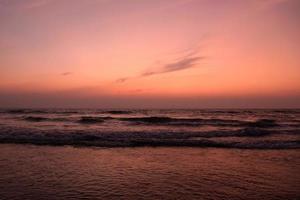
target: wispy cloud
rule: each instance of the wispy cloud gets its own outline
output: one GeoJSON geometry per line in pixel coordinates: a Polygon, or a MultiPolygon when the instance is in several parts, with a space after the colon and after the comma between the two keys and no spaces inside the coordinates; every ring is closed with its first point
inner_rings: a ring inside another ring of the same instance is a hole
{"type": "Polygon", "coordinates": [[[121,83],[125,82],[131,78],[132,77],[122,77],[124,78],[120,78],[116,80],[117,83],[121,83]]]}
{"type": "Polygon", "coordinates": [[[198,62],[206,58],[203,56],[199,56],[198,54],[198,50],[194,48],[190,48],[192,49],[188,49],[181,52],[181,56],[178,58],[172,61],[170,61],[164,64],[160,64],[164,62],[160,61],[156,61],[155,67],[152,67],[141,73],[136,76],[128,77],[123,77],[116,80],[117,83],[123,83],[131,79],[136,78],[140,78],[162,74],[175,72],[177,71],[186,70],[197,66],[198,62]]]}
{"type": "Polygon", "coordinates": [[[72,74],[72,72],[65,72],[60,74],[63,76],[73,75],[72,74]]]}
{"type": "Polygon", "coordinates": [[[152,69],[143,73],[140,75],[141,77],[150,76],[158,74],[160,74],[172,72],[188,69],[193,67],[196,65],[198,61],[204,59],[204,57],[198,56],[193,56],[189,57],[185,57],[181,59],[171,63],[166,64],[161,67],[157,69],[152,69]]]}

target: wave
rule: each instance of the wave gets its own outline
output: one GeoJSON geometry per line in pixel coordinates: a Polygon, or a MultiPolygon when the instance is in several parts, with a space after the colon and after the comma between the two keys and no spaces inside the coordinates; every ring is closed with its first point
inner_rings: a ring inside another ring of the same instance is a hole
{"type": "Polygon", "coordinates": [[[77,111],[51,111],[53,112],[49,112],[47,113],[60,114],[78,114],[81,112],[77,111]]]}
{"type": "Polygon", "coordinates": [[[280,109],[282,110],[278,109],[273,110],[271,111],[275,113],[290,114],[299,114],[300,113],[300,109],[280,109]]]}
{"type": "Polygon", "coordinates": [[[81,120],[78,120],[79,123],[88,124],[101,123],[105,121],[105,120],[114,119],[110,117],[96,117],[84,116],[79,119],[81,120]]]}
{"type": "Polygon", "coordinates": [[[29,113],[34,114],[45,114],[48,112],[45,110],[40,110],[24,109],[12,109],[8,110],[4,110],[3,113],[14,114],[27,114],[29,113]]]}
{"type": "Polygon", "coordinates": [[[15,114],[78,114],[81,112],[90,112],[95,113],[114,114],[118,115],[125,114],[130,114],[134,113],[134,111],[124,110],[112,110],[106,111],[102,110],[98,111],[94,110],[79,110],[71,109],[67,110],[61,109],[9,109],[7,110],[1,110],[0,109],[1,113],[15,114]]]}
{"type": "Polygon", "coordinates": [[[111,119],[113,118],[107,117],[97,117],[83,116],[78,120],[74,120],[74,118],[51,118],[36,116],[28,116],[26,117],[22,117],[23,120],[31,122],[43,122],[47,121],[51,122],[55,121],[56,122],[75,122],[83,124],[87,124],[100,123],[104,122],[106,120],[111,119]]]}
{"type": "MultiPolygon", "coordinates": [[[[0,143],[16,143],[25,144],[48,145],[64,145],[106,147],[129,147],[152,146],[157,146],[166,147],[170,146],[179,147],[204,147],[227,148],[256,149],[300,149],[300,140],[292,139],[286,140],[272,140],[272,138],[265,136],[272,134],[279,134],[279,132],[265,132],[264,130],[254,129],[242,129],[234,131],[221,131],[199,132],[163,132],[159,131],[155,132],[151,131],[147,132],[104,132],[100,130],[96,131],[87,129],[74,131],[62,130],[42,130],[30,128],[2,127],[0,134],[0,143]],[[228,138],[231,140],[219,140],[218,138],[223,139],[228,138]],[[243,138],[241,140],[237,138],[243,138]]],[[[282,136],[284,139],[284,134],[282,136]]]]}
{"type": "Polygon", "coordinates": [[[46,109],[42,110],[30,109],[13,109],[9,110],[2,110],[1,113],[16,114],[78,114],[79,112],[80,111],[66,110],[54,110],[48,109],[50,110],[46,109]]]}
{"type": "Polygon", "coordinates": [[[266,128],[275,127],[280,125],[276,123],[276,120],[270,119],[259,119],[259,120],[252,122],[247,122],[246,125],[251,127],[266,128]]]}
{"type": "Polygon", "coordinates": [[[155,117],[135,117],[123,118],[119,118],[119,120],[124,121],[130,122],[147,124],[154,125],[174,125],[181,126],[179,125],[186,126],[209,125],[222,126],[238,126],[242,124],[243,122],[236,120],[215,119],[211,119],[193,118],[181,118],[161,117],[157,117],[153,116],[155,117]]]}
{"type": "Polygon", "coordinates": [[[121,117],[99,116],[101,117],[93,116],[83,116],[79,117],[79,120],[74,120],[75,118],[65,117],[67,118],[49,118],[41,116],[27,116],[21,118],[31,122],[54,121],[72,121],[72,119],[74,123],[91,124],[96,123],[101,123],[110,120],[117,120],[122,122],[126,122],[133,123],[136,125],[142,124],[145,125],[149,125],[180,126],[203,126],[207,125],[209,126],[238,127],[261,128],[270,128],[279,126],[275,120],[269,119],[261,119],[253,122],[236,120],[224,119],[217,119],[211,118],[213,119],[193,118],[183,118],[161,117],[154,116],[148,117],[121,117]]]}
{"type": "Polygon", "coordinates": [[[48,121],[53,122],[68,122],[73,121],[69,118],[62,118],[64,117],[58,118],[60,117],[55,118],[51,118],[36,116],[28,116],[26,117],[22,117],[23,120],[31,122],[44,122],[48,121]]]}
{"type": "Polygon", "coordinates": [[[27,116],[29,117],[24,117],[24,120],[34,122],[40,122],[49,120],[51,119],[43,117],[39,117],[27,116]]]}
{"type": "Polygon", "coordinates": [[[115,114],[119,115],[124,114],[132,114],[133,112],[134,111],[130,111],[118,110],[114,110],[110,111],[106,111],[103,113],[111,114],[115,114]]]}
{"type": "Polygon", "coordinates": [[[53,146],[62,145],[83,146],[106,147],[144,147],[148,146],[153,147],[200,147],[228,148],[245,149],[300,149],[300,140],[282,141],[272,141],[242,142],[223,142],[206,139],[191,140],[187,139],[113,139],[104,139],[100,137],[93,135],[86,135],[81,137],[66,137],[59,139],[52,137],[20,138],[1,138],[0,143],[30,144],[37,145],[49,145],[53,146]]]}
{"type": "Polygon", "coordinates": [[[201,125],[222,126],[243,127],[264,128],[269,128],[279,126],[279,124],[277,124],[275,120],[271,119],[261,119],[253,122],[236,120],[226,119],[220,119],[214,118],[210,119],[196,118],[181,118],[161,117],[132,117],[128,118],[119,118],[119,120],[123,121],[127,121],[131,122],[148,124],[153,125],[157,124],[158,125],[180,125],[187,126],[192,125],[197,126],[201,125]]]}
{"type": "Polygon", "coordinates": [[[240,129],[236,135],[237,136],[241,136],[256,137],[269,135],[275,132],[276,131],[271,131],[259,128],[243,128],[245,129],[240,129]]]}

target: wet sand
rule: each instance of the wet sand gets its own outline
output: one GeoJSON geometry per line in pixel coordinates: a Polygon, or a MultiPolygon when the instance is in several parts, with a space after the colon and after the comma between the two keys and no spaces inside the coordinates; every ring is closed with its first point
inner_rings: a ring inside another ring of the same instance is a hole
{"type": "Polygon", "coordinates": [[[56,147],[27,145],[0,144],[0,199],[128,199],[300,199],[300,177],[299,173],[300,165],[300,150],[252,150],[230,149],[200,148],[174,148],[166,147],[152,148],[148,147],[138,148],[78,148],[67,146],[56,147]]]}

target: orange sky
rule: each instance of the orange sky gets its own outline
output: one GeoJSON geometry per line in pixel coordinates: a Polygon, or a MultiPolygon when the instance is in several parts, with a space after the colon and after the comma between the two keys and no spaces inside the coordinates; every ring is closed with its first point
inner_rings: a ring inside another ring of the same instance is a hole
{"type": "Polygon", "coordinates": [[[300,107],[300,34],[299,19],[300,1],[295,0],[165,0],[7,0],[0,0],[0,106],[7,107],[181,107],[300,107]]]}

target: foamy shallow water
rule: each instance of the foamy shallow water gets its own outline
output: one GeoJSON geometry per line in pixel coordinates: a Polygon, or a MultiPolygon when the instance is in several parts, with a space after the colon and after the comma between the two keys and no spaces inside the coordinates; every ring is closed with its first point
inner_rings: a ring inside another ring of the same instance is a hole
{"type": "Polygon", "coordinates": [[[202,148],[151,148],[147,147],[139,148],[76,148],[68,146],[61,147],[3,144],[0,147],[0,199],[117,199],[244,199],[299,199],[300,177],[299,173],[300,163],[299,150],[251,150],[202,148]]]}

